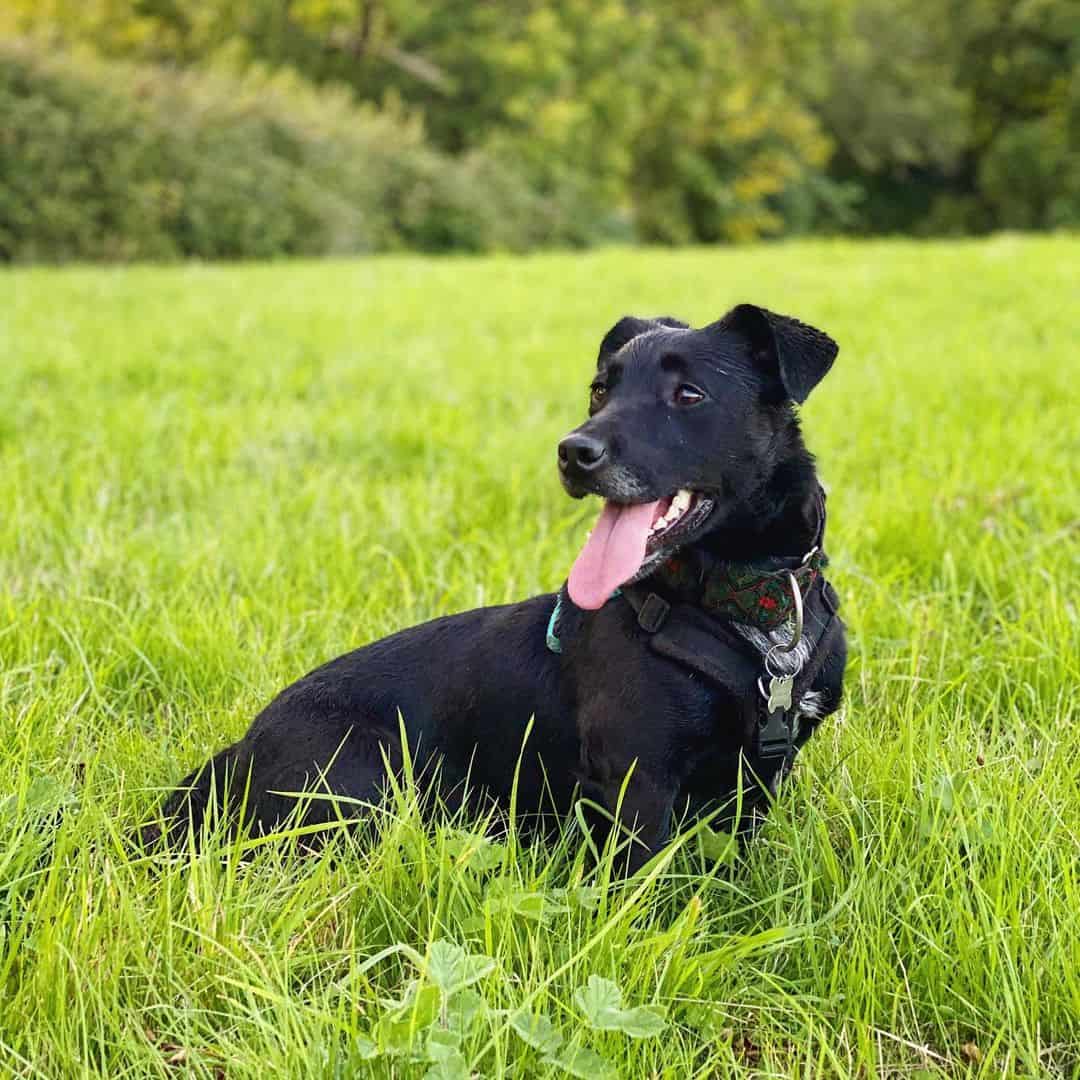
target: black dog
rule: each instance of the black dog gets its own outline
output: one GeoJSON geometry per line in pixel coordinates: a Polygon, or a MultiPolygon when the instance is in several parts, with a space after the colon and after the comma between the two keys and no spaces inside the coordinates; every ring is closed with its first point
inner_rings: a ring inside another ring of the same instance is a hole
{"type": "Polygon", "coordinates": [[[594,493],[608,500],[561,593],[445,617],[396,634],[329,662],[286,689],[258,715],[245,737],[186,779],[162,812],[173,842],[200,826],[211,805],[234,812],[242,801],[245,823],[270,830],[296,808],[297,792],[315,792],[303,811],[307,824],[354,817],[384,796],[388,772],[402,769],[399,712],[415,770],[451,806],[473,791],[506,807],[517,776],[517,810],[524,815],[564,815],[582,795],[596,829],[618,818],[637,833],[627,864],[632,871],[664,844],[674,816],[739,805],[743,823],[757,818],[814,726],[839,705],[846,650],[835,594],[823,576],[824,498],[791,403],[801,403],[832,365],[838,347],[817,329],[743,304],[715,323],[696,331],[673,319],[622,318],[602,341],[587,421],[558,444],[559,469],[565,489],[575,498],[594,493]]]}

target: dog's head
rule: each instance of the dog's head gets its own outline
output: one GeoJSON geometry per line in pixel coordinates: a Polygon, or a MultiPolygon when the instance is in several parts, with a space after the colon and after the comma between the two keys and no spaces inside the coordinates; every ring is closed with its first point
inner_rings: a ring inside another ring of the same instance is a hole
{"type": "Polygon", "coordinates": [[[802,403],[831,366],[839,348],[829,336],[800,322],[742,303],[714,324],[695,330],[674,319],[624,317],[604,336],[590,393],[589,419],[559,442],[559,470],[565,490],[575,498],[594,493],[606,499],[603,512],[569,576],[570,595],[579,608],[599,608],[617,586],[643,576],[677,549],[696,540],[715,527],[731,504],[752,494],[775,469],[778,435],[792,425],[792,403],[802,403]]]}

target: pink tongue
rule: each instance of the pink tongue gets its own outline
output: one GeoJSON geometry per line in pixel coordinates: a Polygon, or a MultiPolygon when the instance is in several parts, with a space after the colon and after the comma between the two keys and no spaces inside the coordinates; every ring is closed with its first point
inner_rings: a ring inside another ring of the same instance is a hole
{"type": "Polygon", "coordinates": [[[584,547],[573,564],[568,579],[568,592],[575,605],[586,610],[597,610],[608,600],[612,592],[636,573],[644,560],[647,539],[657,508],[657,502],[629,505],[605,502],[603,510],[584,547]]]}

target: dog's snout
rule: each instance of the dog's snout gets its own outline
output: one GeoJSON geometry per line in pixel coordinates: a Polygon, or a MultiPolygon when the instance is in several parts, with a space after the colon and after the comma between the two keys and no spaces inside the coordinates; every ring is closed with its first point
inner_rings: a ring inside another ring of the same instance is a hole
{"type": "Polygon", "coordinates": [[[594,472],[603,463],[608,450],[602,441],[583,433],[572,433],[564,438],[558,445],[558,456],[561,470],[571,469],[584,473],[594,472]]]}

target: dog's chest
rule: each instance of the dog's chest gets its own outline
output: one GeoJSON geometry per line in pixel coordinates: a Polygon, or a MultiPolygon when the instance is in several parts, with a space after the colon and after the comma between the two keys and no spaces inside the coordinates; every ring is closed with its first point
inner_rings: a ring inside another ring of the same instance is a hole
{"type": "Polygon", "coordinates": [[[738,733],[724,721],[732,715],[732,699],[726,689],[701,674],[656,653],[638,627],[630,605],[612,602],[585,621],[566,656],[566,672],[573,687],[573,701],[578,729],[584,748],[646,751],[646,747],[701,747],[715,742],[720,731],[736,739],[738,733]]]}
{"type": "MultiPolygon", "coordinates": [[[[763,672],[766,657],[771,651],[773,668],[779,675],[795,677],[809,663],[811,650],[808,640],[803,637],[791,651],[780,651],[778,647],[782,647],[792,640],[794,630],[793,623],[789,622],[776,629],[768,632],[742,623],[732,623],[734,631],[756,650],[760,657],[763,672]]],[[[797,718],[821,719],[822,714],[823,693],[808,690],[795,705],[797,718]]]]}

